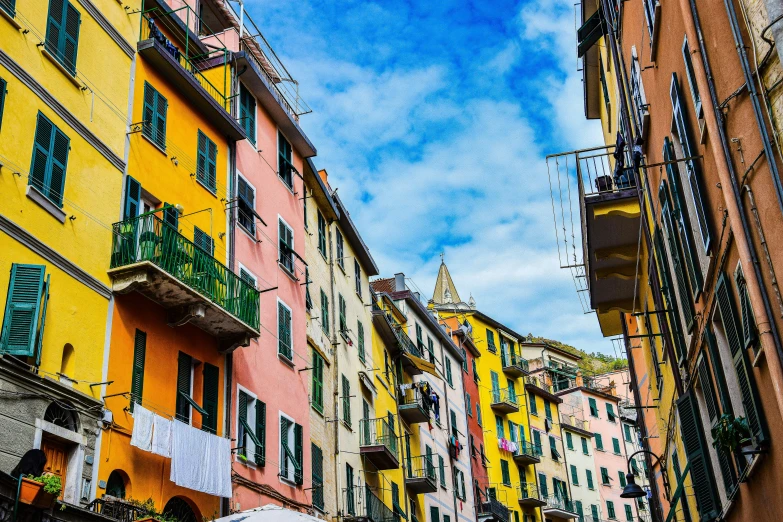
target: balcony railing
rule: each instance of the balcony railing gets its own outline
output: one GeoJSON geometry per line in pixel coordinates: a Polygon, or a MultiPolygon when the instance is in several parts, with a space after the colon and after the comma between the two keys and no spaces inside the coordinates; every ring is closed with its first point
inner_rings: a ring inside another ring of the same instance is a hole
{"type": "Polygon", "coordinates": [[[526,376],[525,381],[526,385],[530,385],[540,389],[549,393],[554,393],[553,387],[547,384],[542,378],[535,376],[526,376]]]}
{"type": "Polygon", "coordinates": [[[395,469],[399,467],[399,450],[398,437],[393,425],[387,418],[377,418],[375,419],[360,419],[360,453],[368,458],[379,469],[395,469]]]}
{"type": "Polygon", "coordinates": [[[437,477],[435,465],[432,457],[422,456],[414,457],[407,459],[407,469],[405,478],[406,484],[411,491],[415,493],[432,493],[437,491],[437,477]]]}
{"type": "Polygon", "coordinates": [[[490,498],[480,504],[479,509],[480,514],[491,515],[500,522],[507,522],[509,519],[509,509],[498,500],[490,498]]]}
{"type": "Polygon", "coordinates": [[[538,486],[534,483],[521,483],[517,488],[519,503],[526,504],[533,504],[540,505],[546,501],[541,497],[538,486]]]}
{"type": "Polygon", "coordinates": [[[378,496],[367,486],[354,486],[343,490],[343,494],[344,518],[351,519],[364,519],[374,522],[395,522],[396,518],[393,510],[384,504],[378,496]]]}
{"type": "Polygon", "coordinates": [[[573,501],[569,499],[566,499],[556,495],[552,495],[545,498],[546,504],[545,509],[555,509],[572,513],[576,513],[573,501]]]}
{"type": "Polygon", "coordinates": [[[113,225],[111,265],[112,269],[144,262],[150,262],[254,329],[259,330],[259,292],[207,252],[198,247],[172,227],[153,214],[145,214],[136,218],[118,222],[113,225]]]}
{"type": "Polygon", "coordinates": [[[526,373],[529,371],[529,365],[528,361],[515,353],[511,353],[507,350],[501,351],[501,360],[503,369],[505,373],[513,372],[515,377],[526,373]]]}
{"type": "Polygon", "coordinates": [[[563,413],[560,417],[561,424],[569,426],[586,431],[590,431],[590,423],[589,421],[576,416],[563,413]]]}
{"type": "Polygon", "coordinates": [[[205,27],[205,23],[190,6],[186,5],[177,9],[164,10],[157,7],[144,11],[141,18],[140,41],[151,39],[159,43],[200,86],[227,112],[232,113],[232,98],[230,94],[230,74],[229,67],[230,52],[225,48],[216,48],[214,43],[223,44],[212,36],[210,47],[196,44],[199,40],[195,32],[210,33],[214,32],[205,27]],[[216,86],[201,72],[207,68],[218,67],[222,67],[222,86],[216,86]],[[183,35],[179,46],[165,35],[183,35]]]}
{"type": "Polygon", "coordinates": [[[120,522],[133,522],[150,516],[150,513],[146,509],[119,498],[111,497],[105,497],[101,499],[96,499],[91,502],[88,507],[89,510],[120,522]]]}
{"type": "Polygon", "coordinates": [[[424,422],[428,420],[430,416],[430,401],[424,397],[421,391],[417,388],[412,388],[400,393],[399,408],[399,414],[409,424],[413,423],[424,422]]]}
{"type": "Polygon", "coordinates": [[[519,407],[518,396],[516,392],[513,388],[506,388],[504,389],[493,389],[491,392],[491,407],[501,412],[506,413],[518,411],[519,407]]]}
{"type": "Polygon", "coordinates": [[[408,336],[401,328],[394,328],[394,331],[397,338],[400,349],[404,352],[419,358],[422,358],[422,353],[418,348],[408,336]]]}
{"type": "Polygon", "coordinates": [[[522,458],[539,459],[543,454],[542,445],[540,444],[537,445],[527,441],[522,441],[517,443],[518,447],[517,451],[514,454],[514,458],[522,458]]]}

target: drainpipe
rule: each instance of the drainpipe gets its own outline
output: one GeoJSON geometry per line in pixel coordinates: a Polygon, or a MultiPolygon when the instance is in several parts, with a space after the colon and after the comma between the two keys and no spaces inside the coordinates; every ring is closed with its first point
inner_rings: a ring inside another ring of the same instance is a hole
{"type": "MultiPolygon", "coordinates": [[[[341,466],[340,445],[339,414],[339,405],[340,383],[338,341],[335,329],[336,327],[334,320],[336,314],[330,312],[330,329],[332,336],[331,340],[333,361],[333,384],[334,388],[333,397],[333,416],[332,421],[334,433],[335,448],[335,486],[336,508],[338,513],[345,514],[340,510],[341,498],[341,479],[340,470],[341,466]]],[[[334,220],[328,222],[327,231],[327,235],[329,247],[330,300],[333,309],[334,305],[335,289],[334,256],[331,230],[334,220]]],[[[323,323],[324,318],[320,317],[323,323]]]]}
{"type": "MultiPolygon", "coordinates": [[[[773,360],[768,366],[775,394],[779,397],[783,394],[783,371],[781,367],[783,356],[778,333],[767,292],[764,286],[757,253],[751,239],[750,228],[746,217],[725,128],[725,120],[721,111],[702,33],[699,16],[694,0],[681,0],[681,7],[683,11],[683,18],[691,32],[696,34],[705,75],[698,75],[697,80],[707,84],[714,112],[705,111],[705,117],[709,132],[720,137],[724,161],[717,161],[716,166],[723,187],[727,184],[731,187],[733,197],[724,198],[728,212],[733,221],[737,220],[741,223],[743,234],[736,236],[739,254],[745,265],[752,264],[753,270],[746,273],[749,294],[759,330],[759,336],[766,340],[762,345],[772,343],[774,350],[765,350],[767,357],[773,360]]],[[[783,402],[776,401],[779,415],[783,416],[783,402]]]]}

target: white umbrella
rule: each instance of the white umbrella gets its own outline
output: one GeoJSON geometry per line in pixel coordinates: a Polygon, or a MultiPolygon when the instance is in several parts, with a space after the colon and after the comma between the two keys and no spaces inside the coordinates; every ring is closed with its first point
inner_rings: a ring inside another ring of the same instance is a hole
{"type": "Polygon", "coordinates": [[[217,519],[213,522],[323,522],[323,520],[301,512],[295,511],[271,504],[233,514],[222,518],[217,519]]]}

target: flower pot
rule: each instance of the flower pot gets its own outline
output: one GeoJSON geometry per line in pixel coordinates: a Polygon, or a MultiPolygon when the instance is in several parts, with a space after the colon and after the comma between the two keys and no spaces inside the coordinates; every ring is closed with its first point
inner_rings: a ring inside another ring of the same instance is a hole
{"type": "Polygon", "coordinates": [[[53,506],[59,494],[53,494],[45,492],[42,487],[40,491],[33,504],[36,507],[44,509],[48,509],[53,506]]]}
{"type": "Polygon", "coordinates": [[[20,486],[19,495],[19,501],[25,504],[31,505],[35,505],[37,499],[43,492],[43,484],[28,478],[21,478],[22,482],[20,486]]]}

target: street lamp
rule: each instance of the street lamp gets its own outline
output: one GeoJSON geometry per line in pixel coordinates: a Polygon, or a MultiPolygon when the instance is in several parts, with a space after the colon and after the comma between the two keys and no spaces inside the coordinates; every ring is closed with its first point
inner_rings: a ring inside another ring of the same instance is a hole
{"type": "Polygon", "coordinates": [[[646,453],[653,456],[656,460],[654,464],[659,462],[660,457],[647,450],[639,450],[629,456],[627,464],[628,464],[628,472],[626,475],[627,484],[624,488],[620,496],[623,498],[639,498],[644,497],[648,494],[637,484],[635,482],[634,476],[631,471],[631,461],[635,455],[642,453],[646,453]]]}

